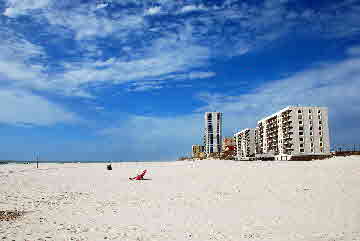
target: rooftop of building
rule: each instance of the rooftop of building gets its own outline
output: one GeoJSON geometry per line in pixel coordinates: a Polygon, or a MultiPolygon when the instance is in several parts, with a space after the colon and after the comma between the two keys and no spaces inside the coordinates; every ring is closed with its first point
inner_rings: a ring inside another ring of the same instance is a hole
{"type": "Polygon", "coordinates": [[[218,112],[214,111],[215,112],[205,112],[205,114],[213,113],[217,113],[224,114],[222,112],[218,112]]]}
{"type": "Polygon", "coordinates": [[[321,106],[302,106],[299,105],[295,106],[288,106],[282,109],[277,112],[266,117],[256,122],[259,123],[265,121],[278,115],[281,114],[281,113],[291,109],[295,109],[308,108],[312,108],[327,109],[327,107],[321,106]]]}
{"type": "Polygon", "coordinates": [[[234,136],[240,134],[244,133],[245,132],[253,129],[254,130],[257,128],[247,128],[245,129],[244,129],[234,134],[234,136]]]}

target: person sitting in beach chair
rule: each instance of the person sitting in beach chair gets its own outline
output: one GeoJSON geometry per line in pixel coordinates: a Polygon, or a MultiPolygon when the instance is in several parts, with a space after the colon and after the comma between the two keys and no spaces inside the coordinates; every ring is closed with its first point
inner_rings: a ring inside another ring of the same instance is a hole
{"type": "Polygon", "coordinates": [[[128,179],[133,180],[143,180],[144,178],[145,173],[146,175],[147,170],[144,170],[143,172],[135,177],[131,178],[131,177],[128,179]]]}

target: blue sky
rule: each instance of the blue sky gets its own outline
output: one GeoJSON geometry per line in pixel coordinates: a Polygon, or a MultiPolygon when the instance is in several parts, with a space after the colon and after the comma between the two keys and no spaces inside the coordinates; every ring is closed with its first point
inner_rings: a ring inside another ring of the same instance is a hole
{"type": "Polygon", "coordinates": [[[257,120],[288,105],[319,105],[329,107],[329,118],[332,144],[359,143],[360,92],[360,1],[351,0],[335,1],[263,0],[242,1],[226,0],[201,1],[163,0],[90,0],[0,0],[0,134],[0,159],[28,160],[38,153],[43,160],[170,160],[190,152],[192,144],[201,143],[204,111],[222,111],[224,115],[224,135],[231,135],[242,128],[255,127],[257,120]]]}

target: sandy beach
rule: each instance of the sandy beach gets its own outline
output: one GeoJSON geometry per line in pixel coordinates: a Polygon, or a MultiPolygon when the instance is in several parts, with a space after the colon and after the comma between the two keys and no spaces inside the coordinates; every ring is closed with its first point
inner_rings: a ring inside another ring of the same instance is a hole
{"type": "Polygon", "coordinates": [[[249,162],[209,160],[190,162],[112,163],[113,171],[106,170],[106,163],[41,164],[38,170],[35,164],[9,164],[0,166],[0,211],[11,210],[24,211],[24,215],[14,220],[0,222],[0,240],[133,240],[137,241],[156,240],[266,240],[287,241],[291,240],[322,241],[334,241],[341,240],[360,241],[360,156],[349,156],[309,162],[249,162]],[[139,173],[144,169],[148,169],[147,180],[130,182],[129,177],[139,173]]]}

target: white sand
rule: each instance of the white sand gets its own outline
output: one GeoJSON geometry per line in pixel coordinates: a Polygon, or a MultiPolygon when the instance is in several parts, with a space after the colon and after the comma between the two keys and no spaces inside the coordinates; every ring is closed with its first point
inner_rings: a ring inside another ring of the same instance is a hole
{"type": "Polygon", "coordinates": [[[106,164],[41,164],[38,170],[35,165],[0,165],[0,211],[17,209],[26,211],[25,216],[15,221],[0,222],[0,240],[145,240],[227,240],[272,240],[281,241],[298,240],[315,241],[360,240],[360,157],[352,156],[309,162],[249,162],[215,161],[150,163],[115,163],[112,171],[106,170],[106,164]],[[146,177],[152,179],[144,181],[131,181],[127,178],[143,170],[148,169],[146,177]]]}

